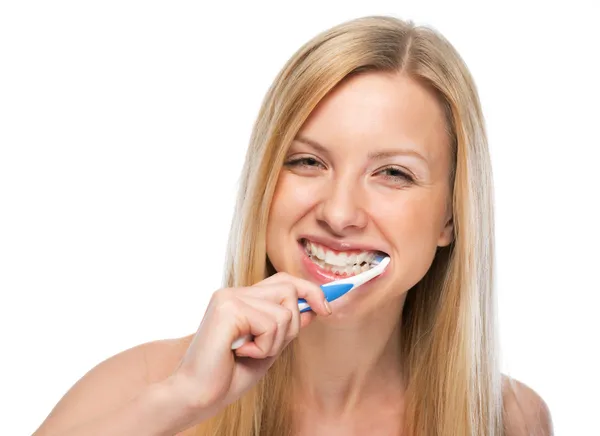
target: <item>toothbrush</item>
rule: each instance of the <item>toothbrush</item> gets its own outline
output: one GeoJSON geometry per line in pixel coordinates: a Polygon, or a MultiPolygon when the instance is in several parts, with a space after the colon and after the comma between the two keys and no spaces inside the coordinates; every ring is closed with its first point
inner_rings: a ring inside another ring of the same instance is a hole
{"type": "MultiPolygon", "coordinates": [[[[390,261],[389,256],[377,256],[372,263],[375,265],[370,269],[354,276],[330,282],[320,286],[323,291],[327,301],[331,302],[337,299],[383,273],[390,261]]],[[[252,340],[252,335],[246,335],[234,341],[231,348],[233,350],[237,349],[246,343],[252,340]]],[[[305,299],[298,299],[298,307],[301,313],[312,310],[305,299]]]]}

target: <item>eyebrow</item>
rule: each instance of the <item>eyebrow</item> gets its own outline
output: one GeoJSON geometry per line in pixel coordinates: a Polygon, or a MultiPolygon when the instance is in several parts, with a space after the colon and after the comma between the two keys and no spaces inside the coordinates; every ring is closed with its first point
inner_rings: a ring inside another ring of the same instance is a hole
{"type": "MultiPolygon", "coordinates": [[[[422,160],[427,164],[428,160],[423,156],[415,150],[403,148],[395,148],[393,149],[371,152],[367,155],[370,160],[378,160],[387,158],[399,155],[408,155],[413,156],[422,160]]],[[[306,137],[301,135],[297,135],[294,140],[305,144],[310,146],[319,152],[325,154],[329,155],[329,150],[318,142],[306,137]]]]}
{"type": "Polygon", "coordinates": [[[300,142],[310,146],[316,150],[317,151],[321,153],[329,155],[329,153],[328,149],[319,143],[318,142],[306,137],[299,134],[294,138],[294,141],[300,142]]]}
{"type": "Polygon", "coordinates": [[[390,149],[392,150],[387,150],[376,152],[372,152],[368,154],[369,159],[373,160],[377,160],[395,156],[400,155],[409,155],[417,158],[427,163],[428,163],[427,159],[419,153],[411,149],[390,149]]]}

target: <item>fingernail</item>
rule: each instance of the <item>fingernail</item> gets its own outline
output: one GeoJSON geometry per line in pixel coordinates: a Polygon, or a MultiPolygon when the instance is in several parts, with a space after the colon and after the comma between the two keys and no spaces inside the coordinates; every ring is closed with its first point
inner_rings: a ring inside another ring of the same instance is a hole
{"type": "Polygon", "coordinates": [[[324,303],[324,305],[326,309],[329,314],[332,314],[332,311],[330,306],[327,300],[325,298],[324,303]]]}

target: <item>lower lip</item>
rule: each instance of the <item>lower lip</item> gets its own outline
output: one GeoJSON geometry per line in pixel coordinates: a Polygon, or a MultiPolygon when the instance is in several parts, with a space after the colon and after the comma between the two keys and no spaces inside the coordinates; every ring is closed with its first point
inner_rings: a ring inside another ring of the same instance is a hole
{"type": "MultiPolygon", "coordinates": [[[[355,274],[339,275],[335,274],[329,270],[324,269],[312,261],[308,256],[306,252],[305,248],[302,243],[299,242],[299,247],[301,251],[302,257],[302,263],[306,271],[311,278],[319,284],[323,284],[342,279],[354,276],[355,274]]],[[[384,271],[381,275],[376,277],[369,281],[370,283],[376,280],[388,271],[384,271]]]]}

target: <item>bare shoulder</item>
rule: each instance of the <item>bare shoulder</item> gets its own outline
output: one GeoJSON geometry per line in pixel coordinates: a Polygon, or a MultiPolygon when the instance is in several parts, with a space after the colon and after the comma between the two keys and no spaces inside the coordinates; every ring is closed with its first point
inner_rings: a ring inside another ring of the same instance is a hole
{"type": "Polygon", "coordinates": [[[551,436],[554,434],[551,416],[548,406],[538,393],[525,384],[519,381],[503,375],[503,395],[504,419],[506,432],[506,436],[551,436]]]}
{"type": "Polygon", "coordinates": [[[91,419],[116,408],[138,396],[149,385],[157,382],[168,377],[177,366],[186,351],[192,336],[187,336],[179,338],[153,341],[135,346],[109,357],[92,368],[84,375],[69,389],[55,406],[38,429],[36,434],[43,434],[52,433],[91,419]]]}

